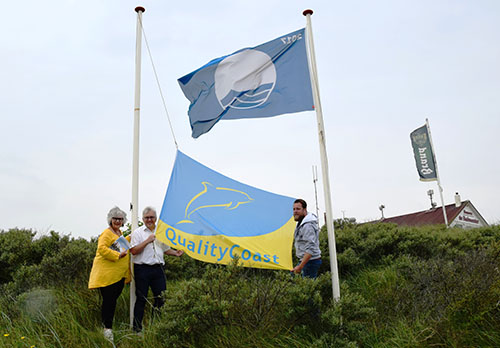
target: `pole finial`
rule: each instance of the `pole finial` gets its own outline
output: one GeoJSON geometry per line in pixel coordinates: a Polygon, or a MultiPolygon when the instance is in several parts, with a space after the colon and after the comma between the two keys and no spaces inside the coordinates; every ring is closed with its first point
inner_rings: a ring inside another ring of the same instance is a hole
{"type": "Polygon", "coordinates": [[[303,11],[303,15],[305,16],[314,14],[313,13],[313,10],[309,9],[307,9],[303,11]]]}
{"type": "Polygon", "coordinates": [[[141,6],[139,6],[135,8],[135,12],[143,12],[143,13],[145,12],[145,8],[141,6]]]}

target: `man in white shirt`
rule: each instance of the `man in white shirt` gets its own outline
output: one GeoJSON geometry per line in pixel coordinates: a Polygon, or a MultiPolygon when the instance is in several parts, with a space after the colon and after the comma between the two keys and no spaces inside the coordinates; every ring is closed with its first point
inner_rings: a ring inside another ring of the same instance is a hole
{"type": "Polygon", "coordinates": [[[144,225],[132,232],[131,237],[131,247],[130,251],[133,256],[134,272],[134,276],[136,288],[136,300],[134,308],[134,314],[133,329],[137,332],[142,331],[142,321],[144,313],[144,308],[147,301],[147,295],[150,287],[154,296],[153,312],[161,307],[164,302],[160,294],[166,290],[166,280],[163,267],[164,263],[163,254],[181,256],[184,251],[172,249],[167,245],[155,240],[155,233],[157,217],[156,210],[151,207],[146,207],[143,212],[143,219],[144,225]]]}

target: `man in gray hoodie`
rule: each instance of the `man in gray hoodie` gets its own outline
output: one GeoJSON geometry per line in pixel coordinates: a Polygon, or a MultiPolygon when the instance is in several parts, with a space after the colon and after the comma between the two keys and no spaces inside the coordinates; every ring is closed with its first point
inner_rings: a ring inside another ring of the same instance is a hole
{"type": "Polygon", "coordinates": [[[312,278],[316,278],[321,262],[321,252],[319,246],[319,230],[317,217],[313,214],[307,212],[307,203],[302,199],[296,199],[293,205],[293,213],[294,219],[297,223],[294,235],[294,242],[296,254],[300,261],[298,265],[293,268],[292,272],[297,273],[302,273],[302,276],[312,278]]]}

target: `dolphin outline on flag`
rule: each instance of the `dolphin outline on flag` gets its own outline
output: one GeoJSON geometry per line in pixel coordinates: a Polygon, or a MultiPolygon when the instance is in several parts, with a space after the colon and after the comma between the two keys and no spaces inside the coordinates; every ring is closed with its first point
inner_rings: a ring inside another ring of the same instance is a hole
{"type": "Polygon", "coordinates": [[[194,212],[204,208],[223,207],[228,210],[234,210],[242,204],[250,203],[254,200],[248,194],[242,191],[234,189],[222,187],[216,187],[212,184],[204,180],[201,184],[204,186],[204,189],[198,193],[190,200],[186,206],[184,219],[177,222],[177,224],[190,223],[195,223],[189,218],[194,212]],[[233,201],[226,203],[216,204],[212,204],[199,206],[192,210],[188,213],[189,209],[198,199],[209,191],[209,187],[213,187],[217,190],[230,191],[239,193],[245,196],[248,200],[244,201],[240,201],[233,205],[233,201]]]}

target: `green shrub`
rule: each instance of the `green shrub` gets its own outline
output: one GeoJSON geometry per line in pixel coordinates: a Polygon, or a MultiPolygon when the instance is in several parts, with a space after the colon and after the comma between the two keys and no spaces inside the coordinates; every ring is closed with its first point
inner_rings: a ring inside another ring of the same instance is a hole
{"type": "Polygon", "coordinates": [[[205,263],[192,258],[187,255],[183,255],[180,257],[176,257],[165,255],[164,259],[165,263],[165,267],[164,268],[166,276],[167,281],[172,280],[179,280],[183,279],[185,280],[195,278],[200,278],[205,271],[206,267],[215,267],[215,265],[208,265],[205,263]]]}
{"type": "Polygon", "coordinates": [[[247,339],[246,344],[251,347],[259,337],[276,336],[290,332],[303,325],[312,325],[314,318],[318,317],[322,301],[322,292],[326,292],[325,287],[331,288],[328,279],[329,275],[325,275],[324,279],[316,281],[291,276],[288,272],[282,272],[248,269],[239,266],[235,263],[228,266],[208,266],[200,279],[192,279],[179,282],[176,289],[168,294],[162,319],[154,325],[155,334],[166,337],[172,342],[182,342],[178,346],[200,346],[215,339],[221,332],[226,336],[231,336],[235,331],[247,339]]]}
{"type": "Polygon", "coordinates": [[[33,256],[32,249],[32,241],[36,233],[30,230],[20,229],[12,229],[8,231],[0,230],[0,284],[11,282],[15,272],[22,266],[28,264],[33,264],[40,260],[38,260],[33,256]]]}
{"type": "Polygon", "coordinates": [[[83,239],[74,239],[65,246],[60,249],[58,253],[52,256],[48,255],[44,257],[40,265],[40,270],[42,279],[41,281],[43,285],[67,285],[72,284],[82,286],[87,284],[95,252],[94,245],[83,239]]]}
{"type": "MultiPolygon", "coordinates": [[[[440,256],[449,259],[459,256],[500,241],[500,226],[492,226],[478,229],[466,230],[455,228],[446,229],[444,225],[415,227],[398,226],[394,224],[364,224],[349,226],[335,231],[336,235],[336,244],[338,264],[340,275],[344,278],[350,275],[354,275],[358,270],[386,265],[399,258],[406,255],[425,260],[440,256]]],[[[329,257],[327,233],[324,227],[320,234],[320,244],[323,262],[320,272],[329,271],[329,257]]]]}
{"type": "Polygon", "coordinates": [[[350,290],[346,283],[342,283],[340,301],[334,301],[332,300],[322,313],[320,323],[321,331],[318,339],[313,343],[313,347],[357,347],[362,346],[369,336],[369,329],[371,325],[371,321],[375,318],[375,311],[360,294],[350,290]]]}
{"type": "MultiPolygon", "coordinates": [[[[321,232],[320,237],[323,259],[322,273],[316,281],[291,276],[290,272],[243,268],[236,265],[222,266],[202,263],[186,257],[166,257],[167,292],[161,316],[153,320],[146,310],[144,337],[133,335],[129,329],[129,286],[125,288],[118,301],[114,322],[115,344],[123,348],[140,346],[149,347],[313,347],[500,347],[500,261],[500,226],[472,230],[446,229],[442,226],[402,227],[386,224],[345,226],[336,230],[339,271],[342,282],[340,302],[333,302],[326,231],[321,232]]],[[[36,239],[30,230],[0,231],[0,260],[6,268],[0,270],[3,277],[0,286],[0,326],[9,336],[0,341],[0,347],[110,347],[103,337],[100,321],[100,297],[98,291],[87,291],[88,276],[96,248],[96,238],[89,242],[52,233],[36,239]],[[26,311],[28,307],[39,308],[33,314],[26,311]]]]}
{"type": "Polygon", "coordinates": [[[10,229],[12,230],[0,232],[0,284],[4,284],[8,288],[18,294],[33,288],[60,285],[67,285],[68,283],[83,284],[88,281],[88,277],[97,245],[95,241],[90,242],[84,239],[74,239],[67,236],[61,236],[52,230],[49,235],[34,239],[35,233],[30,230],[10,229]]]}
{"type": "Polygon", "coordinates": [[[64,248],[72,241],[69,236],[65,235],[61,236],[55,231],[50,231],[48,235],[43,235],[38,238],[35,238],[32,242],[31,248],[35,262],[33,263],[39,263],[45,257],[53,256],[57,254],[60,250],[64,248]]]}

